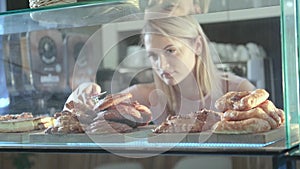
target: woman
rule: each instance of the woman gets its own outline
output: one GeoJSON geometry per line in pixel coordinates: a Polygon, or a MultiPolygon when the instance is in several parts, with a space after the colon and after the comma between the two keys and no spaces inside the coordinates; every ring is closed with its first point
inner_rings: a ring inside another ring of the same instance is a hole
{"type": "Polygon", "coordinates": [[[166,118],[168,114],[181,114],[188,113],[205,108],[214,110],[214,103],[218,98],[227,92],[233,90],[238,91],[253,90],[255,87],[247,80],[231,74],[218,71],[214,65],[206,37],[196,19],[191,16],[185,16],[183,17],[176,17],[161,19],[148,20],[142,32],[144,45],[153,68],[155,82],[150,84],[142,84],[133,86],[128,89],[134,96],[135,99],[151,108],[153,113],[153,118],[155,122],[160,123],[166,118]]]}
{"type": "MultiPolygon", "coordinates": [[[[153,70],[154,82],[147,84],[139,84],[130,87],[123,92],[130,92],[133,96],[132,100],[136,100],[150,108],[153,114],[153,122],[159,124],[169,115],[190,113],[204,108],[215,110],[214,104],[216,100],[228,91],[242,91],[256,89],[248,80],[229,73],[225,73],[217,70],[212,60],[212,56],[208,45],[208,41],[202,29],[196,20],[191,16],[184,16],[182,17],[173,17],[158,19],[147,20],[144,28],[142,32],[142,41],[152,65],[153,70]]],[[[100,87],[95,84],[85,85],[77,95],[82,97],[81,93],[85,93],[85,95],[96,94],[100,92],[100,87]]],[[[94,104],[88,99],[80,99],[91,106],[94,104]]]]}

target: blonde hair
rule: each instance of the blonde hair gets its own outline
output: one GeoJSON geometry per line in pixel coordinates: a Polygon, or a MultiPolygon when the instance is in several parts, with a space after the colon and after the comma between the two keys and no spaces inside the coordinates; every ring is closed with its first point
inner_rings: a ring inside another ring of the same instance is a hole
{"type": "MultiPolygon", "coordinates": [[[[200,54],[196,54],[196,61],[194,70],[195,72],[195,77],[196,81],[199,91],[198,90],[200,100],[204,103],[204,99],[205,95],[209,94],[213,91],[221,91],[221,78],[220,74],[217,70],[213,62],[208,43],[208,40],[203,31],[197,20],[191,16],[184,16],[182,17],[174,17],[158,19],[148,20],[145,25],[142,32],[142,36],[145,36],[145,34],[153,33],[157,34],[158,33],[164,36],[174,39],[174,37],[182,40],[189,39],[195,39],[200,36],[202,44],[202,49],[200,54]]],[[[167,104],[167,109],[170,114],[176,114],[177,102],[174,93],[174,87],[166,84],[160,79],[156,73],[152,73],[154,74],[154,81],[157,88],[162,90],[166,95],[168,99],[167,104]]],[[[141,38],[142,40],[145,38],[141,38]]]]}

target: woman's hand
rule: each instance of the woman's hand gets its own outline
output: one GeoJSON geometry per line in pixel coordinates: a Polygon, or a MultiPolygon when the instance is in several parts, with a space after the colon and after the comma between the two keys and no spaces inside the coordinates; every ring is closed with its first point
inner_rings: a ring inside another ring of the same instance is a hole
{"type": "Polygon", "coordinates": [[[78,86],[71,94],[68,98],[65,104],[64,109],[64,110],[68,110],[68,107],[67,109],[66,104],[72,101],[75,103],[80,103],[85,105],[90,108],[93,108],[95,104],[95,101],[93,97],[101,95],[101,88],[98,84],[90,82],[86,82],[78,86]]]}

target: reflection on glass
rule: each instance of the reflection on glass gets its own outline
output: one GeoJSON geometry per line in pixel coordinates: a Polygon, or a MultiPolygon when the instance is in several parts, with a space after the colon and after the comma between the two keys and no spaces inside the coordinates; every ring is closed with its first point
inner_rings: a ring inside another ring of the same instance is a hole
{"type": "MultiPolygon", "coordinates": [[[[9,96],[6,85],[6,81],[4,69],[2,49],[2,37],[1,35],[0,42],[0,109],[3,108],[7,107],[9,104],[10,103],[9,96]]],[[[3,113],[1,112],[0,112],[1,114],[3,113]]]]}
{"type": "Polygon", "coordinates": [[[181,16],[193,14],[205,13],[209,10],[208,9],[210,2],[210,0],[148,0],[148,5],[145,11],[145,18],[151,18],[157,16],[157,13],[168,16],[181,16]]]}

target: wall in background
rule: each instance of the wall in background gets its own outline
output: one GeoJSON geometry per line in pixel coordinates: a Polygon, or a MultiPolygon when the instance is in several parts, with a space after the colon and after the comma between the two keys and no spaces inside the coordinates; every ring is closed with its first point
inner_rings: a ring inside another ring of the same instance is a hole
{"type": "Polygon", "coordinates": [[[7,11],[8,10],[15,10],[20,9],[29,8],[29,0],[6,0],[7,11]]]}

